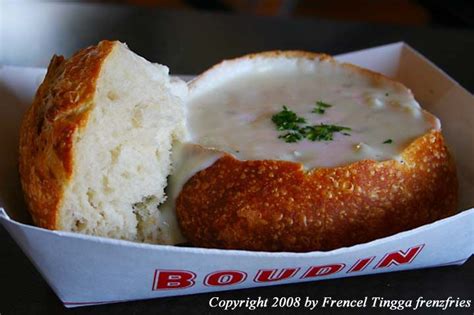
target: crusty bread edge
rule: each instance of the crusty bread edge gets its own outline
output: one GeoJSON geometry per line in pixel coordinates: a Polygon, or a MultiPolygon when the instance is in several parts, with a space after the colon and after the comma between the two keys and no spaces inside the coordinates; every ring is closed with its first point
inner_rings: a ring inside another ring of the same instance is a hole
{"type": "Polygon", "coordinates": [[[381,83],[379,82],[389,83],[398,90],[407,91],[412,97],[413,95],[410,89],[405,86],[401,83],[386,76],[378,72],[374,71],[349,63],[340,63],[331,56],[323,53],[317,53],[300,50],[275,50],[271,51],[268,51],[256,53],[251,53],[240,57],[224,60],[216,64],[191,80],[188,84],[191,91],[199,87],[200,83],[205,80],[212,80],[215,70],[225,66],[231,66],[235,63],[241,62],[244,60],[249,60],[261,58],[278,58],[299,59],[303,58],[309,60],[314,60],[333,63],[331,64],[336,64],[369,77],[372,79],[374,84],[381,83]]]}
{"type": "Polygon", "coordinates": [[[41,227],[51,229],[61,229],[59,213],[64,196],[65,187],[70,181],[73,175],[74,163],[74,147],[78,131],[86,125],[93,106],[92,102],[95,95],[96,86],[103,64],[112,51],[116,42],[110,41],[102,41],[96,46],[91,46],[79,51],[67,60],[61,56],[53,56],[48,68],[46,76],[36,93],[32,104],[23,117],[20,129],[19,154],[19,169],[21,182],[27,206],[35,224],[41,227]]]}
{"type": "Polygon", "coordinates": [[[364,160],[343,166],[331,168],[321,168],[305,171],[300,163],[271,160],[241,161],[228,154],[217,160],[214,164],[192,176],[184,186],[177,200],[177,213],[182,232],[193,245],[199,247],[269,251],[284,251],[301,252],[319,250],[328,250],[362,243],[414,228],[457,213],[458,184],[454,162],[447,149],[440,131],[432,130],[412,142],[402,153],[404,164],[394,160],[380,161],[364,160]]]}

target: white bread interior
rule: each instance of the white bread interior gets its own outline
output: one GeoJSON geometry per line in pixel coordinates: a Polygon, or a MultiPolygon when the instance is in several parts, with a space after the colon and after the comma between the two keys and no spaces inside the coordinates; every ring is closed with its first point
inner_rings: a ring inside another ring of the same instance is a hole
{"type": "Polygon", "coordinates": [[[72,180],[66,189],[59,213],[59,227],[63,230],[134,241],[169,244],[176,243],[180,236],[179,231],[176,227],[170,226],[168,220],[162,220],[158,205],[164,202],[166,198],[164,190],[172,167],[170,158],[173,141],[180,141],[185,135],[183,100],[187,93],[186,83],[170,78],[167,67],[149,62],[130,51],[124,44],[116,42],[112,51],[103,64],[97,82],[93,105],[87,124],[76,136],[74,150],[74,168],[72,180]]]}

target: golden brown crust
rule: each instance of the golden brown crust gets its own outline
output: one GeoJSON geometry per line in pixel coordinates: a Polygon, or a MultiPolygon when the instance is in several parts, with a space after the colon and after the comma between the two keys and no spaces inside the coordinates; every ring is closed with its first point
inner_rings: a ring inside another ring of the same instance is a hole
{"type": "Polygon", "coordinates": [[[66,61],[62,56],[53,56],[44,81],[38,89],[32,104],[25,114],[20,131],[19,164],[21,181],[27,205],[35,223],[40,226],[51,229],[58,229],[58,213],[63,195],[65,186],[72,176],[74,159],[73,152],[76,132],[86,124],[92,105],[96,84],[102,64],[113,48],[115,42],[103,41],[96,46],[89,47],[78,52],[66,61]]]}
{"type": "Polygon", "coordinates": [[[348,63],[339,63],[331,56],[323,53],[319,53],[297,50],[288,50],[284,51],[278,50],[273,51],[268,51],[248,54],[237,58],[225,60],[213,66],[195,78],[190,83],[190,89],[193,89],[198,82],[214,73],[215,70],[221,67],[225,64],[242,62],[240,61],[247,59],[251,60],[258,58],[277,58],[281,57],[288,58],[315,60],[333,63],[348,69],[354,73],[358,73],[366,77],[371,79],[372,85],[376,86],[389,83],[394,88],[398,91],[406,91],[411,94],[412,94],[410,90],[402,84],[380,73],[348,63]]]}
{"type": "Polygon", "coordinates": [[[440,132],[433,130],[412,142],[402,153],[404,164],[394,160],[380,162],[365,160],[341,167],[316,169],[305,173],[300,163],[267,160],[257,161],[240,161],[227,154],[208,168],[197,173],[186,183],[177,200],[177,213],[183,233],[193,245],[204,247],[269,251],[297,251],[328,250],[365,242],[406,230],[455,214],[457,201],[457,183],[455,167],[440,132]]]}

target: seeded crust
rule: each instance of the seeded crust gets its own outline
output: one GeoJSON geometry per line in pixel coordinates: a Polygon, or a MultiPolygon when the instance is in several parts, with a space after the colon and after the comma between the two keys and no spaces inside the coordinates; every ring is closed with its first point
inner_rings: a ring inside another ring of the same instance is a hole
{"type": "MultiPolygon", "coordinates": [[[[433,129],[415,140],[405,148],[401,155],[403,163],[393,160],[382,161],[364,160],[340,167],[315,169],[305,172],[302,164],[288,161],[263,160],[253,161],[239,161],[230,154],[226,154],[209,167],[195,174],[184,186],[177,200],[177,215],[183,234],[193,245],[201,247],[263,251],[285,251],[302,252],[320,250],[324,251],[366,242],[420,226],[454,214],[457,208],[458,185],[454,162],[447,149],[441,131],[433,129]]],[[[270,51],[223,62],[230,63],[258,57],[284,57],[336,62],[328,55],[297,51],[270,51]]],[[[405,86],[378,73],[349,64],[340,64],[371,79],[374,86],[389,83],[393,88],[411,93],[405,86]]],[[[190,89],[200,89],[204,81],[218,80],[220,63],[190,82],[190,89]]]]}
{"type": "Polygon", "coordinates": [[[73,168],[73,147],[77,130],[85,126],[90,112],[96,84],[102,65],[114,47],[114,42],[108,41],[102,41],[98,45],[83,49],[67,60],[61,56],[54,56],[51,61],[45,78],[35,96],[33,103],[24,116],[20,130],[19,163],[20,176],[26,202],[35,224],[48,229],[58,229],[58,214],[61,202],[64,195],[64,188],[72,178],[73,168]]]}

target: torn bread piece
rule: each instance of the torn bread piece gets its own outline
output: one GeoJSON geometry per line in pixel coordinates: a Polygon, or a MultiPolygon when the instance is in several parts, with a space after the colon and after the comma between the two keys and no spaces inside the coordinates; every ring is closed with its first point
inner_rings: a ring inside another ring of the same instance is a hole
{"type": "Polygon", "coordinates": [[[170,158],[172,143],[181,140],[185,134],[183,101],[187,93],[186,83],[170,78],[168,67],[149,62],[129,50],[126,45],[116,41],[102,41],[98,45],[85,48],[67,59],[61,56],[53,56],[47,74],[22,122],[20,138],[20,174],[27,205],[35,223],[41,227],[134,241],[167,244],[175,244],[183,241],[173,212],[161,212],[157,207],[167,199],[164,190],[172,167],[170,158]]]}

